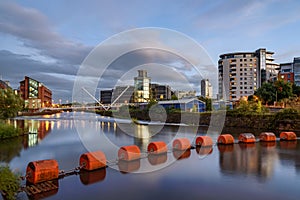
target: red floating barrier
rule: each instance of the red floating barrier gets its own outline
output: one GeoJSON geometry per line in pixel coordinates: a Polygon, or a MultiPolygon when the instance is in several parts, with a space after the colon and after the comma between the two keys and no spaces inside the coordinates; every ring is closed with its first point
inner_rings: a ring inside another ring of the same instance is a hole
{"type": "Polygon", "coordinates": [[[82,184],[87,185],[102,181],[105,179],[106,175],[106,168],[104,168],[100,169],[91,171],[84,171],[80,172],[80,180],[82,184]]]}
{"type": "Polygon", "coordinates": [[[255,136],[251,133],[244,133],[240,134],[238,139],[240,143],[254,143],[255,141],[255,136]]]}
{"type": "Polygon", "coordinates": [[[196,152],[200,155],[207,155],[212,153],[213,151],[213,150],[212,146],[207,147],[203,147],[197,146],[196,148],[196,152]]]}
{"type": "Polygon", "coordinates": [[[154,154],[150,154],[149,156],[148,154],[148,162],[152,165],[156,165],[164,163],[167,161],[167,154],[157,154],[159,155],[154,154]]]}
{"type": "Polygon", "coordinates": [[[97,152],[92,152],[86,153],[81,155],[79,163],[82,168],[89,171],[106,167],[106,158],[105,154],[101,151],[95,151],[97,152]]]}
{"type": "Polygon", "coordinates": [[[234,143],[234,139],[232,135],[230,134],[223,134],[219,136],[217,142],[218,140],[218,144],[232,144],[234,143]]]}
{"type": "Polygon", "coordinates": [[[276,137],[274,133],[270,132],[262,132],[259,137],[260,141],[267,142],[276,141],[276,137]]]}
{"type": "Polygon", "coordinates": [[[148,153],[155,154],[159,154],[166,153],[167,151],[167,146],[165,142],[161,141],[156,141],[158,142],[152,142],[149,144],[147,150],[148,148],[148,153]]]}
{"type": "Polygon", "coordinates": [[[231,154],[234,150],[234,145],[218,145],[218,149],[220,152],[221,153],[231,152],[231,154]]]}
{"type": "Polygon", "coordinates": [[[120,148],[118,152],[118,156],[119,160],[123,160],[128,161],[140,159],[141,153],[139,147],[135,145],[132,145],[128,146],[124,146],[120,148]]]}
{"type": "Polygon", "coordinates": [[[121,173],[125,173],[124,174],[133,172],[139,170],[140,166],[140,160],[136,160],[128,161],[121,160],[118,162],[118,166],[121,173]]]}
{"type": "Polygon", "coordinates": [[[50,159],[52,160],[42,160],[31,162],[28,165],[26,171],[26,178],[28,182],[35,184],[41,182],[57,179],[59,175],[59,171],[58,164],[56,160],[50,159]]]}
{"type": "Polygon", "coordinates": [[[280,135],[280,139],[283,140],[292,141],[293,140],[297,140],[297,137],[295,133],[293,132],[281,132],[280,135]]]}
{"type": "Polygon", "coordinates": [[[190,157],[191,153],[191,150],[189,149],[185,150],[177,150],[173,151],[173,156],[178,160],[185,159],[189,157],[190,157]]]}
{"type": "Polygon", "coordinates": [[[196,145],[199,146],[205,147],[212,146],[213,146],[213,142],[211,137],[207,136],[200,136],[196,138],[196,145]]]}
{"type": "Polygon", "coordinates": [[[191,148],[191,144],[188,138],[178,138],[174,140],[173,143],[173,149],[177,150],[181,150],[183,151],[191,148]]]}

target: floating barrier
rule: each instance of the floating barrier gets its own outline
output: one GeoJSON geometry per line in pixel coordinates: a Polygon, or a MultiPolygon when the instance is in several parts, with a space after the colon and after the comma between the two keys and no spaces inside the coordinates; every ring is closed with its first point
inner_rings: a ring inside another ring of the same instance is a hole
{"type": "Polygon", "coordinates": [[[240,143],[254,143],[256,142],[255,137],[252,133],[244,133],[240,134],[238,139],[240,143]]]}
{"type": "Polygon", "coordinates": [[[53,180],[40,183],[34,184],[36,185],[28,184],[24,189],[29,199],[42,199],[54,195],[58,192],[59,188],[59,184],[58,179],[53,180]]]}
{"type": "Polygon", "coordinates": [[[280,140],[287,140],[288,141],[297,140],[297,137],[295,133],[293,132],[281,132],[280,135],[280,140]]]}
{"type": "Polygon", "coordinates": [[[285,141],[281,140],[280,143],[280,148],[285,149],[296,149],[297,147],[297,141],[294,140],[290,141],[285,141]]]}
{"type": "Polygon", "coordinates": [[[82,171],[80,174],[80,179],[81,183],[85,185],[89,185],[94,183],[99,182],[104,180],[106,176],[106,168],[101,168],[103,169],[99,169],[91,171],[82,171]]]}
{"type": "Polygon", "coordinates": [[[139,147],[135,145],[132,145],[128,146],[124,146],[120,148],[118,152],[118,156],[119,160],[130,161],[140,159],[141,155],[141,153],[139,147]]]}
{"type": "Polygon", "coordinates": [[[118,162],[118,166],[121,173],[128,173],[133,172],[139,170],[140,166],[140,160],[138,159],[139,160],[135,160],[127,161],[121,160],[118,162]]]}
{"type": "Polygon", "coordinates": [[[232,144],[234,143],[234,139],[232,135],[230,134],[223,134],[219,136],[217,141],[219,145],[220,144],[232,144]]]}
{"type": "Polygon", "coordinates": [[[234,145],[218,145],[218,150],[221,152],[219,153],[232,152],[234,151],[234,145]]]}
{"type": "Polygon", "coordinates": [[[239,145],[241,149],[253,148],[257,145],[253,142],[245,143],[246,142],[242,142],[240,143],[239,144],[239,145]]]}
{"type": "Polygon", "coordinates": [[[59,169],[58,164],[56,160],[50,159],[52,160],[42,160],[31,162],[28,165],[26,171],[26,178],[29,183],[33,183],[34,184],[46,181],[55,180],[53,179],[58,179],[59,173],[59,169]]]}
{"type": "Polygon", "coordinates": [[[262,147],[267,148],[272,148],[276,147],[276,141],[261,141],[260,144],[262,147]]]}
{"type": "Polygon", "coordinates": [[[196,146],[200,146],[205,147],[213,146],[213,141],[211,137],[207,136],[200,136],[196,138],[196,146]]]}
{"type": "Polygon", "coordinates": [[[158,142],[151,142],[148,146],[147,148],[148,152],[148,153],[153,154],[159,154],[166,153],[168,149],[167,150],[167,146],[165,142],[161,141],[156,141],[158,142]]]}
{"type": "Polygon", "coordinates": [[[191,144],[188,138],[178,138],[174,140],[173,143],[173,149],[183,151],[191,148],[191,144]]]}
{"type": "Polygon", "coordinates": [[[179,160],[188,158],[188,156],[189,158],[191,154],[191,150],[189,149],[185,150],[175,150],[173,151],[173,155],[175,158],[175,159],[179,160]]]}
{"type": "Polygon", "coordinates": [[[164,163],[167,161],[167,154],[165,153],[163,154],[152,154],[148,155],[148,162],[152,165],[156,165],[164,163]]]}
{"type": "Polygon", "coordinates": [[[207,146],[203,147],[197,146],[196,148],[196,152],[200,155],[208,155],[212,153],[213,151],[213,150],[212,146],[207,146]]]}
{"type": "Polygon", "coordinates": [[[262,132],[259,137],[259,140],[265,142],[269,142],[276,141],[276,137],[274,133],[270,132],[262,132]]]}
{"type": "Polygon", "coordinates": [[[82,168],[83,169],[89,171],[90,171],[98,169],[105,167],[106,167],[106,158],[105,154],[101,151],[97,151],[95,152],[91,152],[83,154],[80,156],[80,160],[79,163],[82,168]]]}

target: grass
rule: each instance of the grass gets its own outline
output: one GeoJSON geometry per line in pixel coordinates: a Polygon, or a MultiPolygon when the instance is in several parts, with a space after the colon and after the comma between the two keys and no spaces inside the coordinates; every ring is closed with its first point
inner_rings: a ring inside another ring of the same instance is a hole
{"type": "Polygon", "coordinates": [[[0,139],[4,139],[18,136],[21,134],[21,130],[17,128],[16,129],[13,125],[2,123],[4,122],[0,122],[0,139]]]}

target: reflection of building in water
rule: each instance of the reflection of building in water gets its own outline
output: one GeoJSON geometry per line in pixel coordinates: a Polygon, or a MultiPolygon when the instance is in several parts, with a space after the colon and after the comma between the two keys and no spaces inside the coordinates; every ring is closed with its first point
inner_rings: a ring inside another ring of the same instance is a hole
{"type": "Polygon", "coordinates": [[[146,152],[147,150],[148,145],[150,142],[151,135],[149,131],[149,126],[139,125],[137,125],[134,131],[135,131],[134,140],[134,144],[140,147],[141,151],[142,151],[146,152]]]}
{"type": "Polygon", "coordinates": [[[275,145],[274,147],[265,146],[256,146],[259,144],[236,144],[233,149],[231,148],[227,151],[220,151],[220,158],[219,162],[222,173],[227,173],[248,174],[254,175],[261,178],[267,178],[272,176],[274,169],[274,164],[278,157],[275,145]]]}
{"type": "Polygon", "coordinates": [[[300,149],[300,145],[299,141],[280,141],[279,146],[279,150],[278,152],[281,164],[287,166],[292,167],[294,166],[298,174],[299,172],[300,174],[300,153],[299,155],[300,149]]]}
{"type": "Polygon", "coordinates": [[[38,142],[46,137],[51,130],[51,122],[49,121],[28,120],[27,120],[24,120],[24,130],[28,130],[29,134],[28,135],[28,139],[26,140],[24,140],[23,144],[24,148],[28,148],[29,147],[34,146],[39,143],[38,142]]]}

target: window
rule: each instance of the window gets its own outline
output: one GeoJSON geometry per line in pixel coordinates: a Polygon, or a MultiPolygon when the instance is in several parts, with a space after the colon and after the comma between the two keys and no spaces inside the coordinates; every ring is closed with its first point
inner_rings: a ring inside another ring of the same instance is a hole
{"type": "Polygon", "coordinates": [[[287,76],[290,80],[290,74],[289,74],[287,76]]]}

